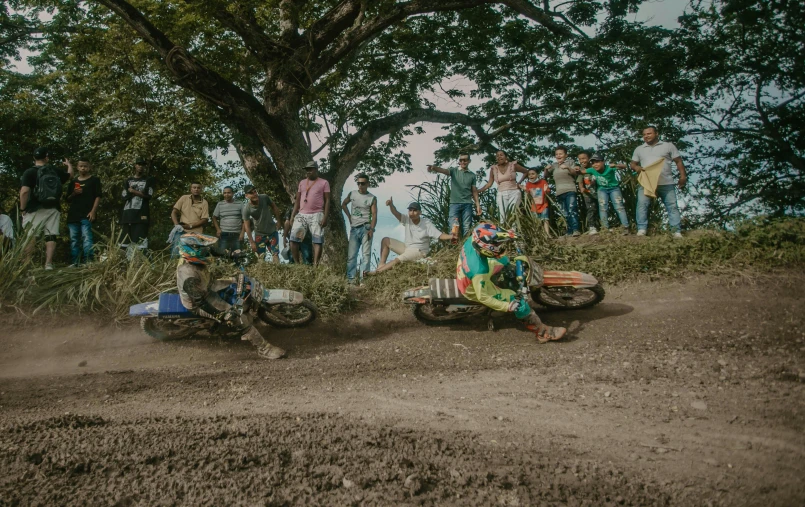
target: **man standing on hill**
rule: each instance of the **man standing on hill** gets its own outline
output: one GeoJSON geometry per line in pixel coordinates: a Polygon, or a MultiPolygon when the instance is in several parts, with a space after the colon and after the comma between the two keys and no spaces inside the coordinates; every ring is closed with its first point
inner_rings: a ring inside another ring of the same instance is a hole
{"type": "Polygon", "coordinates": [[[313,246],[313,263],[316,267],[321,260],[323,240],[323,231],[327,224],[330,202],[330,189],[329,182],[318,176],[318,164],[314,161],[310,161],[304,166],[308,177],[299,183],[291,219],[292,227],[290,238],[292,255],[296,264],[301,264],[299,247],[307,232],[311,234],[313,246]]]}
{"type": "Polygon", "coordinates": [[[458,160],[459,168],[446,169],[433,165],[427,166],[428,171],[442,174],[451,177],[449,213],[448,222],[451,228],[452,242],[457,242],[460,237],[464,237],[472,231],[473,210],[477,215],[481,215],[476,174],[468,170],[471,159],[468,154],[460,154],[458,160]]]}
{"type": "Polygon", "coordinates": [[[171,213],[171,218],[175,226],[182,226],[185,232],[190,232],[203,233],[204,225],[208,223],[209,217],[208,203],[201,195],[203,187],[200,183],[195,182],[190,185],[190,194],[181,196],[174,206],[171,213]]]}
{"type": "Polygon", "coordinates": [[[145,176],[147,162],[139,157],[135,162],[133,175],[124,181],[122,195],[124,205],[121,215],[121,248],[127,248],[130,243],[141,249],[148,248],[148,235],[150,220],[150,203],[155,191],[154,178],[145,176]]]}
{"type": "Polygon", "coordinates": [[[360,268],[360,272],[364,273],[369,271],[372,240],[377,220],[377,206],[376,197],[368,192],[369,178],[365,173],[359,173],[355,179],[359,190],[351,192],[343,201],[342,208],[347,217],[350,228],[347,264],[347,279],[349,284],[354,284],[361,276],[357,276],[358,270],[358,256],[360,250],[362,260],[360,268]],[[352,202],[352,212],[350,213],[347,205],[352,202]]]}
{"type": "Polygon", "coordinates": [[[224,200],[217,203],[212,216],[212,223],[216,230],[216,235],[219,239],[217,243],[218,250],[222,252],[232,252],[239,249],[243,234],[243,204],[234,200],[234,189],[230,186],[225,186],[222,193],[224,200]]]}
{"type": "MultiPolygon", "coordinates": [[[[639,173],[647,166],[651,165],[658,161],[663,159],[663,166],[657,182],[656,196],[662,200],[668,214],[670,227],[674,238],[683,238],[680,231],[681,217],[677,201],[677,188],[683,189],[687,181],[686,170],[679,152],[673,143],[659,141],[657,127],[649,126],[642,131],[644,143],[635,149],[631,162],[631,169],[639,173]],[[676,165],[680,175],[676,186],[674,182],[671,164],[672,160],[676,165]]],[[[646,236],[649,220],[649,208],[651,204],[651,198],[645,195],[645,189],[638,185],[637,192],[638,199],[636,212],[637,236],[646,236]]]]}
{"type": "MultiPolygon", "coordinates": [[[[46,248],[45,270],[54,270],[53,260],[60,224],[60,202],[63,184],[71,179],[74,173],[72,164],[65,157],[64,164],[68,167],[66,171],[49,163],[49,153],[47,148],[41,147],[34,152],[35,165],[24,172],[21,178],[20,199],[20,209],[23,215],[23,227],[30,227],[29,233],[44,233],[46,248]]],[[[33,253],[34,242],[28,244],[25,253],[29,259],[33,253]]]]}
{"type": "Polygon", "coordinates": [[[102,188],[100,179],[96,176],[90,174],[92,164],[85,158],[78,158],[78,176],[72,180],[68,186],[66,199],[70,204],[67,216],[67,224],[69,232],[71,248],[71,266],[78,266],[80,262],[87,263],[93,260],[94,241],[92,227],[101,198],[102,188]]]}
{"type": "Polygon", "coordinates": [[[592,167],[590,159],[591,155],[587,150],[582,150],[577,156],[581,173],[577,178],[577,184],[585,204],[586,212],[586,219],[588,230],[588,235],[596,235],[600,226],[598,207],[598,200],[596,180],[585,173],[592,167]]]}
{"type": "Polygon", "coordinates": [[[247,200],[242,207],[242,217],[247,239],[253,252],[263,256],[269,250],[274,264],[279,264],[279,237],[276,222],[281,215],[278,207],[267,194],[259,194],[253,185],[245,185],[244,190],[247,200]]]}

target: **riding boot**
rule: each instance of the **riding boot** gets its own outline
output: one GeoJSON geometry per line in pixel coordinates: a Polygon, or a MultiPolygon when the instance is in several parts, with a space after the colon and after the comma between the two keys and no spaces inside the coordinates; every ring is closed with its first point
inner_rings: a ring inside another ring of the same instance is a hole
{"type": "Polygon", "coordinates": [[[561,339],[565,334],[567,330],[563,327],[554,327],[543,324],[537,314],[532,310],[530,314],[522,320],[524,322],[527,329],[535,333],[538,343],[546,343],[549,341],[555,341],[561,339]]]}
{"type": "Polygon", "coordinates": [[[257,349],[258,356],[265,359],[278,359],[284,357],[286,353],[285,350],[271,344],[266,340],[254,326],[251,326],[241,338],[251,341],[252,343],[257,349]]]}

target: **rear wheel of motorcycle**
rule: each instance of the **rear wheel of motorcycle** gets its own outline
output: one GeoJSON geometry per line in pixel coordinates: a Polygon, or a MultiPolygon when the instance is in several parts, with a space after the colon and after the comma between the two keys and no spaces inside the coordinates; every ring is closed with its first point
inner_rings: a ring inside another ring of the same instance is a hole
{"type": "Polygon", "coordinates": [[[473,315],[485,312],[485,307],[480,306],[475,309],[463,312],[448,313],[444,311],[444,306],[440,305],[426,304],[414,304],[412,307],[412,312],[416,319],[424,324],[432,326],[444,325],[464,319],[473,315]]]}
{"type": "Polygon", "coordinates": [[[303,300],[300,304],[293,305],[284,303],[268,305],[262,305],[259,309],[257,314],[261,321],[278,328],[293,328],[305,326],[317,318],[318,310],[315,304],[307,300],[303,300]]]}
{"type": "Polygon", "coordinates": [[[573,310],[587,308],[591,307],[601,302],[605,296],[605,290],[600,284],[595,286],[586,288],[562,287],[542,287],[532,291],[532,299],[545,307],[568,310],[573,310]]]}
{"type": "Polygon", "coordinates": [[[153,317],[141,317],[140,326],[143,332],[149,336],[162,341],[167,341],[180,339],[188,337],[194,332],[194,328],[187,326],[178,326],[174,324],[172,320],[166,319],[160,319],[153,317]]]}

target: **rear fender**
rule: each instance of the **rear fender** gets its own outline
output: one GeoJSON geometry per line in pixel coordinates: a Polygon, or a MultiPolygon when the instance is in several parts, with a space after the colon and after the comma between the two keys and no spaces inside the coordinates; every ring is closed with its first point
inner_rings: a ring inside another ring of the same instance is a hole
{"type": "Polygon", "coordinates": [[[133,317],[154,316],[158,315],[158,309],[159,305],[158,301],[151,301],[153,302],[142,303],[131,306],[130,309],[129,316],[133,317]]]}
{"type": "Polygon", "coordinates": [[[432,302],[432,294],[429,286],[421,286],[405,291],[403,295],[403,302],[410,304],[426,304],[432,302]]]}
{"type": "Polygon", "coordinates": [[[545,270],[543,273],[543,286],[571,286],[577,288],[586,288],[598,285],[597,279],[591,275],[576,271],[551,271],[545,270]]]}
{"type": "Polygon", "coordinates": [[[264,289],[264,294],[262,303],[267,304],[286,304],[297,305],[303,302],[304,298],[303,294],[299,292],[289,290],[277,289],[264,289]]]}

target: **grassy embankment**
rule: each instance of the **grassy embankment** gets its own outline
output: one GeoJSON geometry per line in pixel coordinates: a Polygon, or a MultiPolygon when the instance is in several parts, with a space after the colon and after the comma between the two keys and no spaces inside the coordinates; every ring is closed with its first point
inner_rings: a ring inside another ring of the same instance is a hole
{"type": "MultiPolygon", "coordinates": [[[[526,230],[524,235],[535,239],[525,247],[545,268],[575,270],[591,273],[605,283],[672,278],[701,274],[751,275],[786,268],[801,270],[805,265],[805,220],[792,218],[781,220],[758,220],[740,225],[733,231],[692,231],[683,240],[674,240],[667,236],[639,238],[608,234],[571,240],[548,240],[535,231],[526,230]]],[[[130,263],[117,248],[108,248],[100,242],[98,257],[105,260],[80,268],[63,268],[48,272],[21,261],[23,244],[6,253],[0,261],[0,300],[4,308],[13,307],[26,314],[41,311],[72,313],[98,313],[117,319],[125,319],[130,305],[155,299],[161,291],[175,290],[175,262],[159,251],[151,262],[139,255],[130,263]]],[[[249,271],[267,286],[301,291],[318,305],[325,319],[349,310],[355,303],[341,271],[326,267],[260,265],[250,267],[249,271]]],[[[354,294],[369,304],[384,306],[398,305],[403,290],[427,283],[429,277],[454,277],[458,246],[447,246],[433,255],[429,264],[406,264],[366,281],[363,289],[354,294]]]]}

